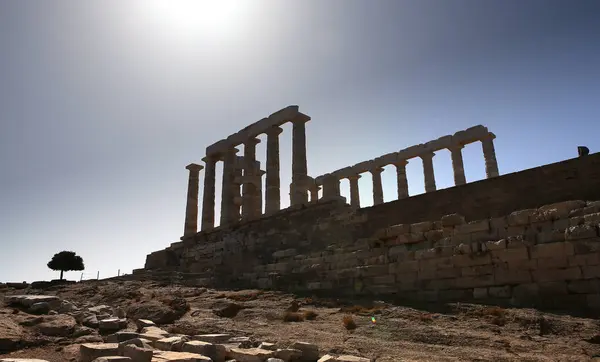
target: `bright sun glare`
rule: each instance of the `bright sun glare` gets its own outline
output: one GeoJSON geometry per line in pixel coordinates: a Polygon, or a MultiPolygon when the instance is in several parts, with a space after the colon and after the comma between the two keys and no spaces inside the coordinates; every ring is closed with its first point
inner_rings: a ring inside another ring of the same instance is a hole
{"type": "Polygon", "coordinates": [[[242,17],[251,1],[245,0],[146,0],[142,2],[143,6],[155,20],[159,22],[164,31],[172,32],[176,35],[188,37],[189,36],[195,37],[199,36],[211,38],[226,36],[240,30],[242,17]]]}

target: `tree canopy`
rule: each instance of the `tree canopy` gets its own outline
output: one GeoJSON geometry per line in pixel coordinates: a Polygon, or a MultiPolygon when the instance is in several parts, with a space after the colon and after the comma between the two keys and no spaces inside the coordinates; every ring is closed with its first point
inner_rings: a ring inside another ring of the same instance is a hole
{"type": "Polygon", "coordinates": [[[84,270],[84,264],[83,259],[74,252],[70,251],[63,251],[54,255],[50,261],[47,265],[50,269],[57,271],[61,271],[60,279],[63,280],[63,271],[75,271],[84,270]]]}

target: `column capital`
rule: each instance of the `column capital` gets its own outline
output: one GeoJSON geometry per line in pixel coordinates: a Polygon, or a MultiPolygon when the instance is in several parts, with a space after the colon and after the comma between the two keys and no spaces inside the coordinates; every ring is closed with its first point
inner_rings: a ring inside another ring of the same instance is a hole
{"type": "Polygon", "coordinates": [[[250,146],[254,146],[260,143],[261,141],[259,138],[253,137],[245,140],[243,144],[244,144],[245,147],[250,146]]]}
{"type": "Polygon", "coordinates": [[[381,174],[384,170],[384,168],[382,167],[376,167],[368,171],[371,173],[374,174],[381,174]]]}
{"type": "Polygon", "coordinates": [[[399,159],[393,163],[394,166],[399,167],[404,167],[409,163],[408,160],[404,159],[399,159]]]}
{"type": "Polygon", "coordinates": [[[350,180],[357,180],[361,178],[362,176],[359,174],[355,174],[348,176],[347,179],[350,180]]]}
{"type": "Polygon", "coordinates": [[[303,114],[299,114],[295,116],[290,122],[294,124],[304,124],[311,120],[312,119],[308,116],[303,114]]]}
{"type": "Polygon", "coordinates": [[[490,132],[482,137],[481,138],[482,142],[484,140],[493,140],[497,137],[496,136],[494,133],[490,132]]]}
{"type": "Polygon", "coordinates": [[[281,127],[277,126],[273,126],[266,130],[265,133],[266,134],[269,136],[277,136],[283,132],[283,130],[281,127]]]}
{"type": "Polygon", "coordinates": [[[209,163],[214,163],[219,161],[223,157],[219,154],[209,154],[211,155],[207,155],[201,159],[204,162],[208,164],[209,163]]]}
{"type": "Polygon", "coordinates": [[[194,163],[191,163],[185,167],[188,170],[194,172],[198,172],[204,168],[205,167],[194,163]]]}
{"type": "Polygon", "coordinates": [[[427,151],[422,153],[417,157],[419,157],[423,159],[432,159],[435,155],[436,154],[432,151],[427,151]]]}
{"type": "Polygon", "coordinates": [[[451,152],[455,152],[461,150],[465,147],[465,145],[458,143],[456,144],[454,144],[447,147],[451,152]]]}

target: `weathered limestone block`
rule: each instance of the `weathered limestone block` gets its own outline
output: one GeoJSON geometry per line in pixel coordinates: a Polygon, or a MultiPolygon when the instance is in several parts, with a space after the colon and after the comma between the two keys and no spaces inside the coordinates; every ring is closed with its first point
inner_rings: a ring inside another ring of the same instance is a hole
{"type": "Polygon", "coordinates": [[[473,291],[473,298],[476,299],[484,299],[488,298],[488,292],[487,288],[483,287],[484,288],[474,288],[473,291]]]}
{"type": "Polygon", "coordinates": [[[494,279],[494,275],[483,275],[481,276],[474,276],[457,278],[455,281],[455,284],[457,288],[465,289],[470,288],[486,287],[493,286],[495,283],[494,279]]]}
{"type": "Polygon", "coordinates": [[[565,232],[563,231],[554,230],[550,231],[545,231],[541,232],[536,235],[536,239],[537,243],[541,244],[548,243],[564,242],[565,240],[565,232]]]}
{"type": "Polygon", "coordinates": [[[456,214],[448,214],[450,215],[446,215],[441,218],[441,223],[442,227],[451,227],[459,225],[465,224],[465,219],[462,215],[456,214]]]}
{"type": "Polygon", "coordinates": [[[490,227],[489,220],[485,219],[486,220],[473,221],[466,224],[464,224],[456,226],[456,233],[462,234],[473,233],[483,231],[489,231],[490,227]]]}
{"type": "Polygon", "coordinates": [[[525,260],[529,260],[529,253],[527,247],[521,247],[519,248],[504,249],[492,250],[490,251],[491,257],[495,264],[501,262],[509,263],[512,262],[525,260]]]}
{"type": "Polygon", "coordinates": [[[586,202],[581,200],[572,200],[568,201],[541,206],[538,210],[542,211],[546,211],[551,210],[559,218],[563,218],[568,217],[571,211],[582,208],[586,206],[586,202]]]}
{"type": "Polygon", "coordinates": [[[596,224],[600,223],[600,212],[596,213],[594,213],[585,215],[584,218],[584,222],[587,224],[596,224]]]}
{"type": "Polygon", "coordinates": [[[101,357],[97,358],[92,362],[130,362],[133,360],[129,357],[121,356],[107,356],[105,357],[101,357]]]}
{"type": "Polygon", "coordinates": [[[407,234],[401,234],[397,236],[396,242],[399,244],[412,244],[421,242],[426,240],[425,237],[423,233],[411,233],[407,234]]]}
{"type": "Polygon", "coordinates": [[[502,240],[494,241],[487,241],[485,244],[486,251],[487,250],[499,250],[506,249],[506,240],[504,239],[500,239],[502,240]]]}
{"type": "Polygon", "coordinates": [[[155,351],[152,362],[211,362],[212,360],[208,357],[193,353],[185,352],[161,351],[155,351]]]}
{"type": "Polygon", "coordinates": [[[383,229],[386,237],[396,237],[402,234],[406,234],[410,233],[410,224],[397,224],[399,225],[394,225],[389,227],[385,229],[383,229]]]}
{"type": "Polygon", "coordinates": [[[530,223],[530,217],[537,212],[537,209],[528,209],[524,210],[521,210],[510,213],[507,218],[507,222],[509,226],[517,226],[526,225],[530,223]]]}
{"type": "Polygon", "coordinates": [[[597,230],[596,226],[585,224],[587,225],[580,225],[568,227],[565,231],[565,240],[575,240],[591,238],[598,236],[597,230]]]}
{"type": "Polygon", "coordinates": [[[569,266],[568,259],[568,255],[556,255],[552,257],[535,259],[536,264],[537,268],[542,269],[561,268],[565,268],[569,266]]]}
{"type": "Polygon", "coordinates": [[[479,255],[470,254],[468,255],[456,255],[452,257],[453,259],[454,266],[459,268],[472,266],[483,265],[491,264],[492,262],[491,256],[489,254],[479,255]]]}
{"type": "Polygon", "coordinates": [[[503,286],[499,287],[489,287],[488,290],[488,294],[490,297],[497,298],[507,298],[511,297],[511,287],[509,286],[503,286]]]}
{"type": "Polygon", "coordinates": [[[133,344],[123,346],[121,355],[131,358],[135,362],[151,362],[153,355],[153,349],[149,348],[140,347],[133,344]]]}
{"type": "Polygon", "coordinates": [[[160,350],[165,351],[181,351],[182,347],[185,343],[189,341],[189,338],[184,336],[172,336],[174,337],[169,337],[157,340],[153,342],[154,347],[160,350]]]}
{"type": "Polygon", "coordinates": [[[568,266],[574,266],[595,265],[599,265],[600,263],[600,255],[596,253],[592,253],[594,254],[577,254],[572,256],[568,256],[568,266]]]}
{"type": "Polygon", "coordinates": [[[139,338],[139,334],[137,332],[127,331],[122,331],[107,336],[105,340],[106,340],[107,343],[118,343],[133,339],[139,338]]]}
{"type": "Polygon", "coordinates": [[[405,261],[394,263],[390,263],[388,267],[389,269],[389,273],[392,274],[398,274],[402,275],[408,273],[415,272],[419,270],[419,262],[416,260],[412,260],[410,261],[405,261]]]}
{"type": "Polygon", "coordinates": [[[319,349],[317,345],[309,343],[303,342],[296,342],[289,348],[296,349],[302,351],[301,361],[313,361],[318,360],[319,356],[319,349]]]}
{"type": "Polygon", "coordinates": [[[278,358],[286,362],[291,362],[300,360],[300,359],[302,355],[302,351],[297,349],[289,348],[285,349],[278,349],[273,353],[274,358],[278,358]]]}
{"type": "Polygon", "coordinates": [[[277,251],[272,254],[273,258],[277,259],[290,257],[298,254],[297,249],[293,248],[288,249],[282,250],[277,251]]]}
{"type": "Polygon", "coordinates": [[[497,269],[496,269],[494,274],[494,278],[496,282],[496,284],[500,285],[509,284],[515,284],[528,283],[532,281],[532,277],[530,271],[526,270],[497,269]]]}
{"type": "Polygon", "coordinates": [[[225,360],[225,348],[221,345],[218,346],[222,348],[219,348],[214,344],[197,340],[192,340],[183,344],[182,348],[182,352],[196,353],[202,355],[209,357],[214,361],[225,360]]]}
{"type": "Polygon", "coordinates": [[[583,279],[589,279],[600,278],[600,266],[596,265],[592,265],[594,266],[583,266],[581,267],[582,275],[583,279]]]}
{"type": "Polygon", "coordinates": [[[424,233],[433,229],[433,222],[429,221],[428,221],[423,222],[410,224],[410,232],[413,233],[424,233]]]}
{"type": "Polygon", "coordinates": [[[79,356],[80,362],[90,362],[99,357],[112,356],[119,355],[118,350],[119,345],[116,343],[85,343],[80,345],[79,356]]]}
{"type": "Polygon", "coordinates": [[[561,256],[569,256],[574,255],[574,248],[572,243],[568,242],[556,242],[558,243],[541,244],[532,246],[530,249],[531,251],[531,258],[553,258],[561,256]]]}
{"type": "Polygon", "coordinates": [[[460,268],[460,276],[468,276],[489,275],[493,274],[496,269],[493,265],[489,264],[491,265],[483,265],[475,266],[460,268]]]}
{"type": "Polygon", "coordinates": [[[539,294],[539,287],[537,283],[526,283],[517,285],[512,288],[512,294],[511,303],[515,305],[522,305],[536,299],[539,294]]]}
{"type": "Polygon", "coordinates": [[[567,289],[570,293],[583,294],[587,294],[600,293],[600,279],[590,279],[588,280],[576,280],[567,282],[567,289]]]}
{"type": "Polygon", "coordinates": [[[326,355],[322,357],[316,362],[370,362],[371,360],[367,358],[360,357],[348,355],[343,355],[336,357],[330,355],[326,355]]]}
{"type": "Polygon", "coordinates": [[[533,281],[538,282],[566,281],[573,280],[577,280],[582,278],[582,272],[581,268],[577,267],[571,267],[567,268],[539,269],[531,271],[533,281]]]}
{"type": "Polygon", "coordinates": [[[432,230],[425,232],[425,234],[424,234],[427,241],[429,241],[433,243],[437,242],[443,239],[444,238],[444,234],[442,230],[432,230]]]}

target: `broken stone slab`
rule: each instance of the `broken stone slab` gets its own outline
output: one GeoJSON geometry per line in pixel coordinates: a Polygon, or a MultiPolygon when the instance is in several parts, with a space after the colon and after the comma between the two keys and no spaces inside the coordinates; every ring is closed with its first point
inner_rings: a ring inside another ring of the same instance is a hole
{"type": "Polygon", "coordinates": [[[161,351],[155,351],[151,362],[212,362],[212,360],[208,357],[193,353],[185,352],[161,351]]]}
{"type": "Polygon", "coordinates": [[[49,362],[46,360],[38,359],[20,358],[0,358],[0,362],[49,362]]]}
{"type": "Polygon", "coordinates": [[[133,344],[127,345],[122,347],[124,348],[119,347],[120,349],[120,354],[126,357],[131,358],[135,362],[151,362],[153,357],[153,349],[149,348],[140,347],[133,344]]]}
{"type": "Polygon", "coordinates": [[[48,316],[44,317],[44,321],[36,326],[37,331],[42,334],[47,336],[60,337],[66,337],[72,335],[73,332],[76,325],[76,321],[73,317],[66,315],[57,315],[53,316],[48,316]]]}
{"type": "Polygon", "coordinates": [[[134,339],[139,337],[139,333],[131,331],[121,331],[107,336],[106,338],[106,342],[109,343],[117,343],[126,341],[134,339]]]}
{"type": "Polygon", "coordinates": [[[43,302],[47,303],[52,307],[56,306],[56,307],[60,306],[60,298],[56,296],[42,295],[13,295],[9,296],[5,296],[4,301],[9,305],[18,305],[29,308],[34,304],[43,302]]]}
{"type": "Polygon", "coordinates": [[[157,340],[153,342],[153,346],[158,349],[164,351],[181,351],[184,344],[189,341],[189,337],[185,336],[172,336],[174,337],[169,337],[157,340]]]}
{"type": "Polygon", "coordinates": [[[317,345],[305,342],[299,342],[294,343],[290,348],[299,350],[302,352],[301,361],[314,361],[319,359],[319,349],[317,345]]]}
{"type": "Polygon", "coordinates": [[[223,343],[228,341],[232,338],[231,335],[227,334],[204,334],[202,335],[195,335],[191,337],[194,341],[195,340],[211,343],[223,343]]]}
{"type": "Polygon", "coordinates": [[[268,350],[274,351],[277,350],[276,344],[267,342],[262,342],[259,346],[258,348],[268,350]]]}
{"type": "Polygon", "coordinates": [[[145,319],[137,319],[135,322],[139,332],[140,331],[144,328],[147,327],[157,326],[156,325],[153,321],[145,319]]]}
{"type": "Polygon", "coordinates": [[[302,351],[297,349],[293,349],[287,348],[289,349],[277,349],[274,353],[274,357],[277,358],[281,359],[287,362],[300,360],[302,356],[302,351]]]}
{"type": "Polygon", "coordinates": [[[222,345],[216,345],[208,342],[193,340],[183,344],[182,349],[183,352],[187,352],[199,354],[210,357],[214,361],[219,361],[224,360],[227,354],[228,350],[222,345]]]}
{"type": "Polygon", "coordinates": [[[118,346],[119,354],[119,355],[123,355],[123,352],[126,346],[133,345],[134,345],[141,348],[146,349],[152,350],[152,341],[140,338],[135,338],[133,339],[127,340],[119,343],[119,348],[118,346]]]}
{"type": "Polygon", "coordinates": [[[88,311],[93,313],[97,315],[102,314],[109,314],[109,316],[112,312],[112,308],[110,306],[104,305],[101,305],[97,306],[88,308],[88,311]]]}
{"type": "Polygon", "coordinates": [[[254,347],[253,345],[253,341],[248,337],[233,337],[228,340],[227,343],[232,344],[237,344],[242,348],[249,348],[254,347]]]}
{"type": "Polygon", "coordinates": [[[100,357],[93,360],[92,362],[131,362],[132,360],[131,358],[122,356],[108,356],[104,357],[100,357]]]}
{"type": "Polygon", "coordinates": [[[86,343],[80,345],[80,362],[91,362],[95,359],[99,357],[114,356],[119,355],[118,350],[118,343],[86,343]]]}
{"type": "Polygon", "coordinates": [[[85,316],[81,322],[81,324],[87,327],[94,328],[98,328],[99,326],[99,322],[95,314],[93,314],[85,316]]]}
{"type": "Polygon", "coordinates": [[[102,331],[113,331],[123,329],[127,327],[127,321],[126,319],[116,318],[109,318],[107,319],[103,319],[99,321],[99,329],[102,331]]]}
{"type": "Polygon", "coordinates": [[[258,348],[251,348],[245,349],[237,348],[233,348],[229,351],[228,356],[229,358],[234,359],[239,362],[263,362],[274,355],[274,351],[271,351],[258,348]]]}

